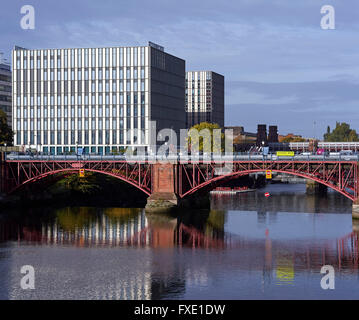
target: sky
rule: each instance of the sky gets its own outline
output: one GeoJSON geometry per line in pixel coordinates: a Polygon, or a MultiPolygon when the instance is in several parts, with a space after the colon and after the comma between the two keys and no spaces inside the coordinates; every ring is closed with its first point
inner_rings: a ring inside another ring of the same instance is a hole
{"type": "Polygon", "coordinates": [[[329,125],[333,128],[336,122],[346,122],[359,132],[359,1],[355,0],[215,0],[101,0],[58,0],[0,0],[0,50],[9,61],[12,48],[16,45],[32,49],[39,48],[102,47],[106,46],[147,45],[149,40],[165,47],[165,51],[186,60],[186,70],[211,70],[225,75],[225,126],[242,125],[246,131],[255,132],[258,124],[278,125],[279,134],[293,133],[305,136],[321,138],[329,125]],[[20,8],[24,5],[32,5],[35,10],[35,30],[23,30],[20,25],[21,15],[20,8]],[[323,5],[332,5],[335,10],[335,30],[323,30],[320,23],[323,16],[320,11],[323,5]]]}

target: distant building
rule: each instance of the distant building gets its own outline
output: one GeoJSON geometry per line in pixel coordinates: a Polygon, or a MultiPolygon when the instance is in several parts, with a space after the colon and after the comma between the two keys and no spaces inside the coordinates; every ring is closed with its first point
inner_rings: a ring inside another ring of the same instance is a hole
{"type": "Polygon", "coordinates": [[[12,127],[12,81],[11,70],[10,65],[0,61],[0,109],[4,111],[6,113],[7,117],[7,122],[10,127],[12,127]]]}
{"type": "Polygon", "coordinates": [[[232,130],[233,135],[232,136],[234,143],[251,143],[256,141],[256,133],[252,133],[244,131],[244,127],[242,126],[229,126],[224,128],[226,130],[232,130]]]}
{"type": "Polygon", "coordinates": [[[244,131],[244,127],[242,126],[229,126],[224,128],[225,130],[227,136],[228,136],[228,132],[226,132],[226,130],[232,130],[232,134],[231,138],[233,139],[234,149],[236,152],[239,151],[246,151],[248,150],[255,145],[256,141],[256,133],[252,133],[244,131]]]}
{"type": "Polygon", "coordinates": [[[292,133],[288,133],[287,135],[279,135],[278,137],[278,141],[281,142],[301,142],[308,141],[308,139],[306,138],[304,138],[300,135],[296,135],[292,133]]]}
{"type": "Polygon", "coordinates": [[[269,126],[268,141],[270,143],[277,143],[278,141],[278,130],[277,126],[269,126]]]}
{"type": "Polygon", "coordinates": [[[186,95],[185,108],[187,117],[186,122],[186,127],[189,128],[194,125],[202,122],[217,123],[222,129],[224,126],[224,76],[221,75],[212,71],[190,71],[186,73],[186,95]]]}
{"type": "Polygon", "coordinates": [[[257,130],[256,145],[259,146],[267,145],[267,133],[266,124],[258,124],[257,130]]]}

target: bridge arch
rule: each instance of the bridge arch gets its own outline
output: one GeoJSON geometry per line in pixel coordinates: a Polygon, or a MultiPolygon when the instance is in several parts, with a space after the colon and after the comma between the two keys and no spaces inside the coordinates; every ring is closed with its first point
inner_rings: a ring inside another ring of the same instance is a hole
{"type": "MultiPolygon", "coordinates": [[[[30,183],[43,179],[47,177],[58,173],[67,172],[78,172],[80,168],[66,168],[64,169],[60,169],[46,172],[33,177],[28,179],[24,181],[20,184],[11,189],[8,193],[8,194],[12,194],[13,193],[24,186],[29,184],[30,183]]],[[[119,179],[125,182],[130,184],[143,192],[148,196],[151,194],[151,191],[146,188],[142,187],[138,184],[133,181],[130,180],[123,176],[106,171],[99,170],[93,169],[85,169],[85,171],[103,174],[119,179]]]]}
{"type": "MultiPolygon", "coordinates": [[[[192,194],[203,188],[204,188],[212,184],[212,183],[227,179],[233,179],[237,177],[244,176],[253,173],[265,172],[267,170],[259,169],[255,169],[251,170],[236,171],[229,174],[218,176],[201,183],[182,194],[181,199],[192,194]]],[[[292,175],[308,179],[317,182],[330,188],[340,193],[346,197],[353,201],[355,200],[355,195],[345,191],[334,185],[314,176],[303,173],[277,169],[271,169],[272,172],[283,173],[292,175]]]]}

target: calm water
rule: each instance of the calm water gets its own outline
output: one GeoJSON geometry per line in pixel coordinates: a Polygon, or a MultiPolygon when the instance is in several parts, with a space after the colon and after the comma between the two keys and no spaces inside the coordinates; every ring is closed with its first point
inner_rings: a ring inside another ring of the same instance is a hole
{"type": "Polygon", "coordinates": [[[228,196],[217,196],[212,199],[212,211],[184,212],[179,217],[146,215],[142,209],[100,208],[72,208],[33,210],[21,212],[9,212],[0,217],[0,299],[304,299],[359,299],[358,252],[358,234],[352,231],[351,202],[340,195],[332,192],[323,197],[305,195],[305,185],[271,185],[266,188],[253,193],[228,196]],[[335,268],[335,290],[323,290],[320,286],[320,268],[328,263],[335,268]],[[32,265],[35,269],[35,290],[21,290],[20,285],[21,275],[20,270],[22,265],[32,265]],[[266,190],[272,194],[269,198],[263,197],[266,190]]]}

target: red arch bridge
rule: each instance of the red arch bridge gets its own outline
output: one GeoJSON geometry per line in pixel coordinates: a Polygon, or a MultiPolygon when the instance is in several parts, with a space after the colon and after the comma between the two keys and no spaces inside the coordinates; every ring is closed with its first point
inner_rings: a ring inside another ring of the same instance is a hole
{"type": "Polygon", "coordinates": [[[168,162],[154,161],[132,161],[121,159],[86,159],[38,159],[29,157],[25,159],[4,159],[1,163],[1,192],[9,194],[24,186],[54,174],[81,170],[106,174],[124,181],[136,187],[155,200],[167,200],[176,204],[178,200],[186,198],[201,190],[208,191],[225,181],[253,173],[263,172],[270,170],[274,173],[286,173],[315,181],[337,191],[354,202],[353,207],[359,205],[358,168],[359,162],[355,160],[336,160],[330,159],[314,160],[310,159],[298,160],[292,158],[283,160],[254,160],[248,159],[227,161],[219,163],[213,160],[200,160],[196,162],[184,162],[176,160],[168,162]]]}

